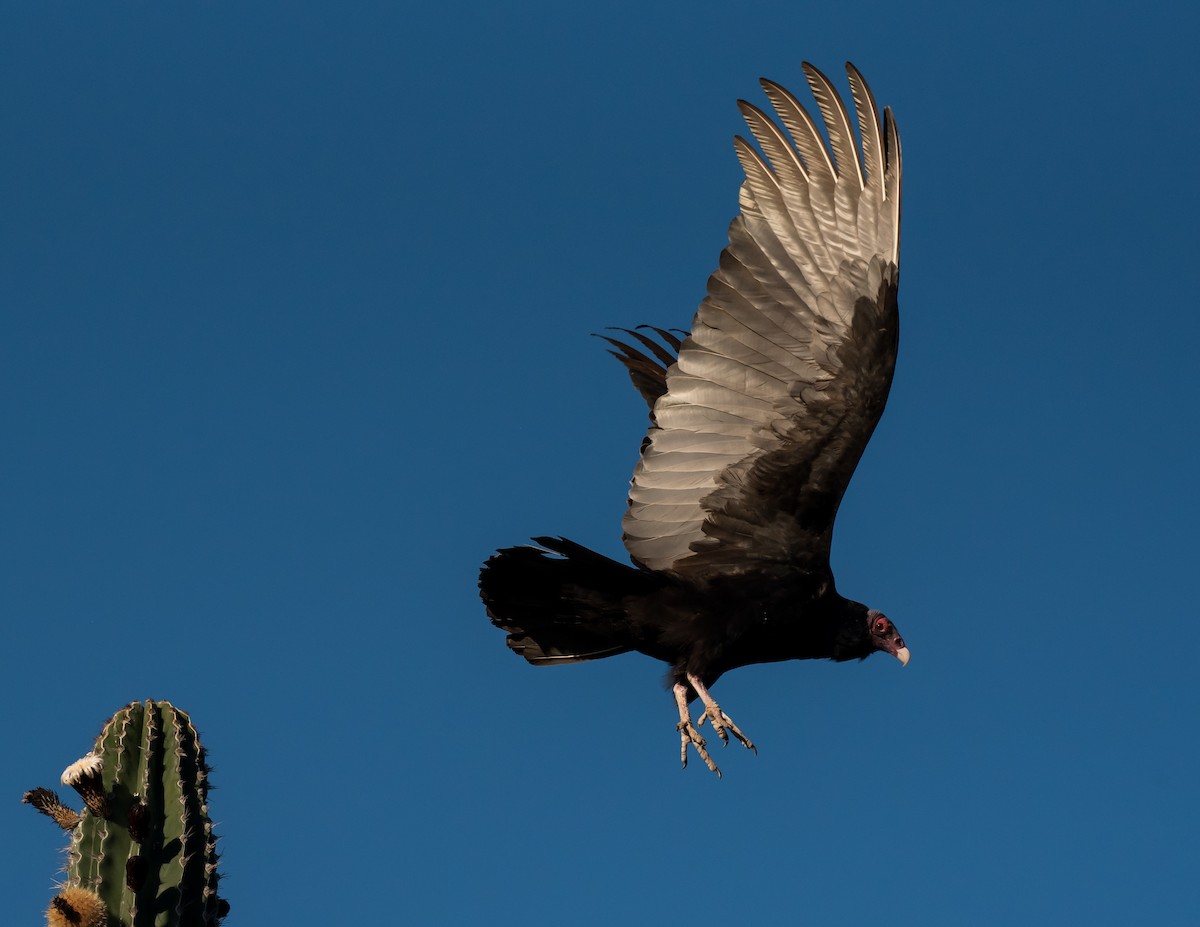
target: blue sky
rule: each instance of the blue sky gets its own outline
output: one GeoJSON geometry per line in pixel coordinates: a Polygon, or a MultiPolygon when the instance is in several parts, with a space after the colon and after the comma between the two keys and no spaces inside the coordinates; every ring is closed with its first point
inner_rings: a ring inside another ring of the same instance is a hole
{"type": "Polygon", "coordinates": [[[948,925],[1190,923],[1198,830],[1194,606],[1197,337],[1196,11],[1183,4],[671,3],[381,4],[7,5],[0,12],[0,415],[5,437],[0,522],[0,680],[9,758],[0,772],[0,827],[13,843],[0,885],[12,923],[36,923],[50,896],[61,838],[18,800],[87,750],[104,717],[132,698],[167,698],[191,713],[212,755],[230,923],[580,924],[713,922],[948,925]],[[900,362],[888,410],[842,507],[833,555],[840,590],[893,616],[913,651],[912,663],[782,664],[744,669],[721,679],[715,694],[761,749],[720,753],[725,780],[679,765],[674,710],[658,665],[640,656],[536,671],[509,653],[475,597],[476,569],[494,548],[555,532],[620,558],[619,519],[646,416],[640,399],[591,333],[610,325],[688,326],[736,205],[738,96],[763,104],[756,78],[768,75],[806,98],[799,62],[808,58],[838,80],[849,57],[898,117],[905,159],[900,362]]]}

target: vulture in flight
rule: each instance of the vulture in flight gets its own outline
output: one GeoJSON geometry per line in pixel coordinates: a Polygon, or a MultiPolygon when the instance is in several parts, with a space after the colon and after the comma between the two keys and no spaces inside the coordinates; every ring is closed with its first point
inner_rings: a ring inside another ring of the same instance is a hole
{"type": "Polygon", "coordinates": [[[860,660],[880,650],[907,664],[910,653],[894,624],[880,611],[838,595],[829,561],[834,521],[843,494],[886,404],[898,349],[897,302],[901,164],[899,137],[890,109],[880,112],[866,82],[854,66],[846,64],[861,144],[857,144],[848,109],[827,77],[807,62],[802,66],[824,124],[829,144],[797,97],[773,81],[761,80],[778,120],[743,100],[738,105],[759,148],[736,136],[733,143],[745,174],[727,244],[686,337],[659,328],[624,330],[624,339],[606,338],[650,408],[651,425],[632,478],[622,536],[633,565],[619,563],[562,537],[538,537],[533,545],[502,549],[484,564],[478,583],[490,620],[507,634],[508,647],[536,666],[592,660],[635,651],[665,662],[677,707],[683,765],[693,747],[709,769],[720,774],[699,731],[706,719],[725,746],[731,734],[748,749],[755,746],[712,697],[711,687],[726,671],[751,664],[796,659],[860,660]],[[702,706],[694,723],[688,706],[697,697],[702,706]]]}

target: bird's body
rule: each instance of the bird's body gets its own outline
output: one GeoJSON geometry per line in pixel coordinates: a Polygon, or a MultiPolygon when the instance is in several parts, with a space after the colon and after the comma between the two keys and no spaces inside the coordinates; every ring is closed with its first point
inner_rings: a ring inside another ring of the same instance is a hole
{"type": "Polygon", "coordinates": [[[746,665],[792,659],[861,659],[880,649],[908,662],[908,649],[886,616],[838,595],[828,561],[833,525],[841,498],[886,402],[896,359],[900,164],[898,137],[889,110],[881,118],[864,79],[848,64],[862,142],[861,163],[846,109],[827,79],[807,63],[804,67],[829,133],[829,149],[796,98],[774,83],[762,82],[791,140],[765,114],[746,103],[739,104],[767,159],[738,137],[735,145],[747,177],[725,251],[687,338],[625,330],[628,340],[607,339],[650,408],[652,423],[633,477],[623,536],[634,566],[625,566],[562,538],[537,538],[540,546],[503,549],[483,566],[480,591],[493,623],[507,632],[509,646],[535,665],[575,662],[636,651],[666,662],[677,705],[683,760],[690,744],[717,771],[696,728],[708,719],[723,741],[729,733],[753,747],[707,692],[724,672],[746,665]],[[698,696],[706,708],[694,725],[687,705],[698,696]]]}

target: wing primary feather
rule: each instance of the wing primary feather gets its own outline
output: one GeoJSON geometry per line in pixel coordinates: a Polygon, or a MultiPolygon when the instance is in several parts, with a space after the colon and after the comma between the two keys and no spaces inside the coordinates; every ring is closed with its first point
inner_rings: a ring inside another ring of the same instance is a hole
{"type": "Polygon", "coordinates": [[[885,200],[887,195],[887,189],[884,180],[884,145],[880,129],[880,116],[875,99],[865,79],[852,63],[847,62],[846,67],[859,124],[867,184],[878,184],[882,189],[885,200]]]}
{"type": "Polygon", "coordinates": [[[780,191],[778,179],[767,164],[754,148],[742,136],[735,136],[734,143],[736,152],[756,199],[780,200],[780,191]]]}
{"type": "Polygon", "coordinates": [[[682,339],[671,332],[677,332],[685,337],[689,333],[680,329],[668,330],[654,326],[646,325],[641,325],[637,328],[648,328],[653,331],[677,353],[680,349],[682,345],[682,339]]]}
{"type": "Polygon", "coordinates": [[[797,152],[774,122],[758,108],[744,100],[738,100],[738,107],[756,139],[762,147],[771,165],[785,187],[807,185],[809,177],[797,152]]]}
{"type": "Polygon", "coordinates": [[[809,114],[794,96],[785,88],[766,78],[761,78],[760,83],[792,138],[803,159],[811,178],[824,180],[831,184],[836,180],[837,170],[822,139],[819,131],[809,114]]]}
{"type": "Polygon", "coordinates": [[[616,350],[609,349],[609,353],[628,366],[629,364],[658,366],[651,359],[641,352],[613,338],[603,335],[595,335],[614,347],[616,350]]]}
{"type": "Polygon", "coordinates": [[[898,263],[900,232],[901,176],[902,170],[901,145],[895,120],[891,108],[886,107],[883,114],[885,129],[884,139],[887,147],[886,156],[886,187],[889,209],[891,210],[893,235],[890,259],[893,263],[898,263]]]}
{"type": "Polygon", "coordinates": [[[864,186],[861,166],[856,150],[851,122],[845,106],[833,85],[823,73],[809,62],[803,62],[802,66],[824,120],[840,177],[846,177],[852,170],[857,178],[859,190],[864,186]]]}
{"type": "MultiPolygon", "coordinates": [[[[617,328],[635,339],[654,355],[664,368],[672,365],[676,360],[676,356],[649,337],[636,330],[631,329],[617,328]]],[[[650,326],[638,326],[638,328],[650,328],[659,331],[650,326]]],[[[679,351],[676,346],[675,351],[679,351]]]]}

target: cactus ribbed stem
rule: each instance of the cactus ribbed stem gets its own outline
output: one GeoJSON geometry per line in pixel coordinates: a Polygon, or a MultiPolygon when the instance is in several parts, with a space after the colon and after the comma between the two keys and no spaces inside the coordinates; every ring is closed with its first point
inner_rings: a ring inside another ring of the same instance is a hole
{"type": "MultiPolygon", "coordinates": [[[[66,888],[92,891],[103,901],[110,927],[214,927],[229,909],[218,893],[216,839],[207,810],[208,772],[204,750],[187,714],[164,701],[134,702],[117,712],[102,730],[91,753],[67,769],[62,778],[82,795],[87,808],[71,826],[66,888]]],[[[72,818],[51,791],[38,789],[26,794],[26,800],[67,828],[72,818]]],[[[50,912],[69,903],[60,892],[50,912]]]]}

